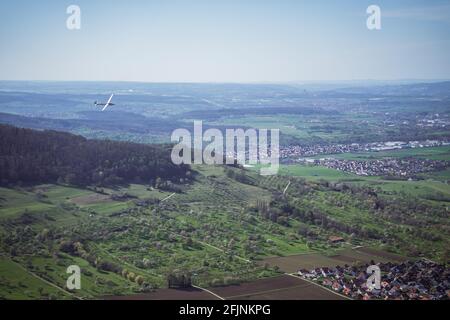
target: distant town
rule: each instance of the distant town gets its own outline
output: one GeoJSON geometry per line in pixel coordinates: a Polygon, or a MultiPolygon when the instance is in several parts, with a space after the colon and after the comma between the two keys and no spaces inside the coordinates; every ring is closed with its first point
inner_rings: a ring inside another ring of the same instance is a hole
{"type": "Polygon", "coordinates": [[[319,160],[314,160],[314,164],[323,166],[341,171],[352,173],[357,175],[370,176],[386,176],[405,177],[412,178],[415,174],[444,170],[450,166],[450,161],[438,160],[420,159],[411,157],[400,159],[391,158],[376,160],[370,160],[366,161],[354,160],[329,159],[319,160]]]}
{"type": "Polygon", "coordinates": [[[305,157],[313,157],[319,155],[325,155],[360,152],[383,151],[411,148],[422,148],[429,147],[446,146],[450,145],[450,141],[430,140],[426,140],[424,141],[410,141],[406,142],[402,141],[391,141],[385,142],[363,143],[339,144],[305,146],[295,145],[280,147],[280,158],[285,160],[285,162],[302,162],[306,160],[305,157]]]}
{"type": "Polygon", "coordinates": [[[296,163],[317,166],[322,166],[345,172],[363,176],[385,176],[406,178],[410,179],[414,178],[417,174],[444,170],[450,166],[450,162],[446,160],[437,160],[425,159],[414,157],[370,159],[370,158],[361,160],[351,159],[338,159],[332,155],[347,153],[378,152],[414,148],[420,148],[444,146],[450,145],[449,141],[427,140],[425,141],[411,141],[407,142],[399,141],[371,143],[336,144],[330,145],[300,146],[294,146],[284,147],[280,149],[281,162],[286,163],[296,163]],[[330,155],[330,156],[317,159],[318,155],[330,155]]]}

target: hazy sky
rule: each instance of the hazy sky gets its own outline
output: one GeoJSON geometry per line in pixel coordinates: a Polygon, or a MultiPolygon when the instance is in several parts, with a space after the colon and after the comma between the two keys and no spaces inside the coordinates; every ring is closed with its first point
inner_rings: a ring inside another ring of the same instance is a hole
{"type": "Polygon", "coordinates": [[[431,79],[450,78],[450,1],[360,0],[183,0],[153,0],[104,1],[96,0],[47,1],[1,0],[0,5],[0,80],[90,80],[176,82],[275,82],[317,80],[393,79],[431,79]],[[370,32],[366,26],[366,9],[371,4],[380,5],[382,15],[382,30],[370,32]],[[66,7],[75,3],[81,7],[81,30],[71,31],[66,28],[66,7]]]}

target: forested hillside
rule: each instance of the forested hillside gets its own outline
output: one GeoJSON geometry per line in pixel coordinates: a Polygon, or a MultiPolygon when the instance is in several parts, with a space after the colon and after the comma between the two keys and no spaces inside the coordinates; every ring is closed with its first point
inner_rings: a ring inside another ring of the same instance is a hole
{"type": "Polygon", "coordinates": [[[52,183],[57,182],[81,186],[92,185],[114,185],[135,182],[150,183],[157,180],[169,180],[176,182],[182,181],[190,175],[188,166],[177,166],[172,163],[170,157],[170,147],[158,145],[147,145],[124,142],[97,140],[90,140],[72,134],[53,131],[39,131],[8,126],[0,124],[0,181],[1,185],[21,183],[52,183]]]}

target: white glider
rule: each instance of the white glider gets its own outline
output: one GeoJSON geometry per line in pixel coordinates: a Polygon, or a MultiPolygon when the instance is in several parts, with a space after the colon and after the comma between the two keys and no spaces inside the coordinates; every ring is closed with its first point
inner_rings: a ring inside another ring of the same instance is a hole
{"type": "Polygon", "coordinates": [[[115,104],[111,103],[112,97],[113,99],[114,94],[111,94],[110,98],[109,99],[106,103],[99,103],[96,101],[94,102],[95,106],[100,106],[100,107],[104,106],[103,107],[102,111],[107,110],[105,109],[109,106],[113,106],[115,104]]]}

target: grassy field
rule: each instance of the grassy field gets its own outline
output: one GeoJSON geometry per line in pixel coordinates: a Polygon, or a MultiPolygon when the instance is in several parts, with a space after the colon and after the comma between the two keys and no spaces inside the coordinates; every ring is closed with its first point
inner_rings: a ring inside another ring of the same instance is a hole
{"type": "Polygon", "coordinates": [[[0,257],[0,282],[1,286],[0,297],[4,299],[25,300],[23,299],[41,299],[45,297],[50,298],[68,299],[72,297],[69,294],[65,293],[28,272],[19,264],[6,257],[0,257]]]}
{"type": "Polygon", "coordinates": [[[49,203],[38,201],[36,194],[32,192],[28,192],[23,190],[15,190],[3,188],[0,188],[0,219],[11,218],[15,216],[19,213],[26,211],[33,213],[34,212],[41,212],[47,210],[53,206],[49,203]]]}
{"type": "MultiPolygon", "coordinates": [[[[1,210],[2,225],[0,231],[4,234],[14,234],[16,227],[10,222],[31,215],[31,230],[36,235],[46,231],[85,234],[91,237],[95,234],[109,234],[97,242],[83,242],[99,259],[117,264],[138,275],[142,275],[154,287],[165,287],[165,275],[175,268],[186,270],[197,270],[199,283],[223,278],[227,273],[234,277],[253,279],[262,274],[271,274],[270,270],[264,272],[239,255],[246,255],[240,242],[246,242],[249,232],[254,232],[254,226],[247,225],[244,229],[233,220],[232,214],[239,214],[243,206],[256,199],[270,199],[270,193],[254,186],[230,181],[225,175],[223,167],[199,168],[198,182],[188,187],[186,191],[176,195],[141,185],[132,185],[115,189],[103,189],[98,192],[91,190],[52,185],[45,185],[22,189],[0,189],[0,195],[3,199],[1,210]],[[215,236],[210,238],[202,236],[185,236],[185,228],[201,228],[208,225],[216,225],[215,236]],[[135,206],[137,200],[164,201],[159,205],[135,206]],[[113,201],[111,194],[125,194],[131,197],[127,200],[113,201]],[[231,258],[229,242],[233,239],[236,243],[232,252],[237,258],[231,258]],[[113,228],[122,228],[127,225],[127,232],[114,233],[113,228]],[[140,265],[144,259],[150,260],[151,266],[144,268],[140,265]]],[[[67,255],[56,257],[48,254],[58,245],[54,240],[36,245],[33,237],[25,243],[17,246],[18,250],[29,250],[30,254],[13,253],[18,256],[18,263],[32,272],[45,276],[47,280],[63,289],[66,277],[65,268],[71,264],[78,264],[89,276],[83,277],[82,290],[76,293],[86,298],[111,294],[126,294],[137,293],[135,284],[114,273],[101,271],[79,257],[67,255]]],[[[288,241],[277,233],[270,231],[270,223],[261,221],[257,227],[273,239],[276,245],[266,245],[265,251],[296,252],[306,249],[304,243],[288,241]]],[[[6,244],[5,253],[13,249],[6,244]]]]}
{"type": "MultiPolygon", "coordinates": [[[[416,195],[430,194],[437,192],[449,195],[450,190],[449,186],[450,176],[450,169],[428,173],[424,173],[417,175],[424,180],[416,181],[402,181],[384,180],[380,177],[365,177],[345,173],[332,169],[320,167],[311,167],[299,165],[291,165],[287,168],[281,167],[281,174],[287,171],[290,175],[311,178],[319,177],[319,175],[315,176],[313,168],[324,168],[316,170],[323,170],[321,176],[325,179],[333,180],[336,176],[343,180],[348,179],[356,181],[362,181],[372,185],[377,185],[388,191],[404,191],[416,195]],[[327,170],[335,171],[335,173],[329,172],[327,170]]],[[[348,160],[367,160],[389,158],[398,158],[411,157],[424,158],[434,160],[443,160],[450,161],[450,146],[443,146],[439,147],[414,148],[375,152],[355,153],[347,153],[327,155],[320,155],[312,158],[318,159],[325,157],[348,160]]]]}
{"type": "Polygon", "coordinates": [[[176,193],[159,190],[146,185],[132,185],[113,188],[92,188],[82,189],[59,185],[43,185],[19,188],[0,188],[1,280],[0,295],[8,299],[25,298],[93,298],[111,296],[142,294],[143,286],[149,290],[166,287],[166,277],[173,272],[188,271],[195,275],[194,282],[204,287],[255,281],[280,274],[275,265],[290,271],[303,265],[296,257],[316,257],[308,260],[307,266],[314,266],[365,261],[375,254],[341,250],[360,244],[378,247],[407,255],[412,244],[432,258],[441,257],[448,243],[448,238],[435,241],[420,238],[414,232],[417,227],[390,219],[390,212],[373,213],[373,198],[360,188],[353,193],[333,187],[345,182],[357,186],[372,186],[390,209],[392,199],[418,198],[427,214],[403,212],[416,224],[427,225],[420,230],[427,235],[445,234],[446,217],[442,215],[444,200],[426,199],[429,195],[438,193],[449,194],[448,185],[438,181],[384,181],[377,178],[363,178],[326,168],[282,165],[279,176],[260,177],[254,168],[250,171],[220,166],[195,166],[196,179],[176,193]],[[74,264],[82,267],[82,289],[75,292],[65,290],[66,268],[74,264]],[[362,229],[358,235],[350,235],[315,218],[293,215],[294,209],[309,215],[317,213],[325,215],[334,224],[350,226],[356,230],[362,229]],[[347,242],[341,245],[330,245],[327,238],[332,235],[342,235],[347,242]],[[228,174],[230,170],[245,176],[247,181],[240,181],[228,174]],[[75,251],[63,251],[63,244],[68,242],[77,247],[75,251]],[[262,202],[271,207],[266,215],[257,208],[262,202]],[[370,234],[391,238],[389,246],[370,234]],[[104,264],[120,267],[121,272],[105,269],[104,264]],[[298,231],[306,228],[310,237],[298,231]],[[135,282],[139,275],[145,284],[135,282]]]}
{"type": "Polygon", "coordinates": [[[287,176],[300,177],[308,179],[323,179],[333,181],[333,180],[350,179],[354,179],[359,177],[353,174],[340,171],[324,167],[318,166],[296,165],[281,165],[279,173],[281,175],[287,176]]]}

